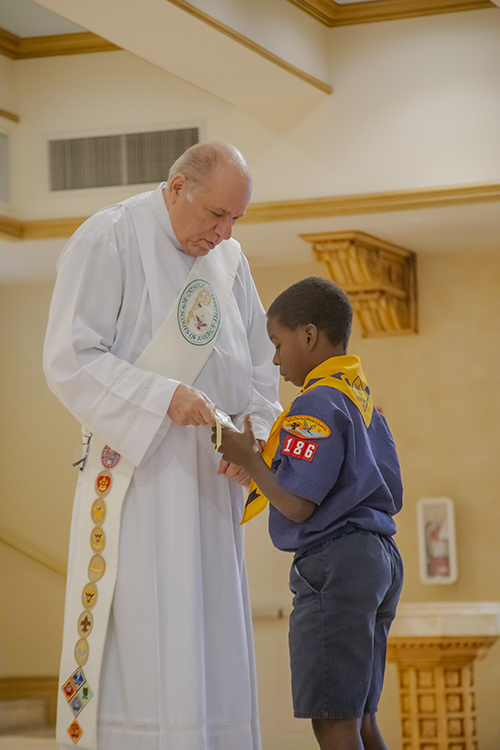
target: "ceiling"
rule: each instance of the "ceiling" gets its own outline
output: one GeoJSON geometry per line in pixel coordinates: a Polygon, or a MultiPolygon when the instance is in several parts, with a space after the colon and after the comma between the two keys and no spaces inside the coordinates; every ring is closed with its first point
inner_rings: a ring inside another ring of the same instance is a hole
{"type": "Polygon", "coordinates": [[[46,9],[31,0],[0,0],[0,28],[20,37],[44,36],[83,32],[85,29],[46,9]]]}
{"type": "MultiPolygon", "coordinates": [[[[363,20],[364,6],[375,13],[390,17],[401,17],[407,13],[415,14],[437,12],[441,5],[443,10],[438,12],[449,12],[453,10],[468,9],[472,6],[485,7],[493,2],[500,7],[500,0],[456,0],[452,2],[445,0],[407,0],[403,2],[399,0],[287,0],[330,26],[329,21],[347,6],[353,6],[359,12],[359,19],[351,22],[359,22],[363,20]]],[[[86,29],[39,5],[31,0],[0,0],[0,28],[22,38],[66,34],[82,32],[86,29]]],[[[370,16],[367,21],[374,20],[370,16]]]]}

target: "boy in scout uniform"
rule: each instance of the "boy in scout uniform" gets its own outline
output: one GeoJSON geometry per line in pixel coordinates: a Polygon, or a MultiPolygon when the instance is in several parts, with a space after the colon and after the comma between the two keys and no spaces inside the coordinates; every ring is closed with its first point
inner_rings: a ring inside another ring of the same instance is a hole
{"type": "Polygon", "coordinates": [[[307,278],[286,289],[268,309],[267,332],[275,348],[274,362],[284,379],[302,388],[299,395],[274,424],[264,453],[260,455],[248,415],[243,433],[224,428],[220,450],[225,460],[241,465],[253,479],[243,521],[249,520],[270,502],[269,531],[276,548],[294,553],[289,583],[294,596],[289,635],[294,713],[297,718],[310,718],[321,750],[382,750],[385,746],[375,719],[383,682],[388,632],[395,615],[403,578],[403,563],[393,538],[396,528],[393,517],[402,507],[402,488],[399,464],[394,442],[384,417],[373,407],[373,400],[358,358],[346,354],[352,324],[352,308],[346,295],[332,283],[320,278],[307,278]]]}

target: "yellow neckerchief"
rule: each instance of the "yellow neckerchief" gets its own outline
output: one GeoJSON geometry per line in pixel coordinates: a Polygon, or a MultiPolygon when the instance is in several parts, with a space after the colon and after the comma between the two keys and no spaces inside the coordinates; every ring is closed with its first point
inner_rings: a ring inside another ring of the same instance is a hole
{"type": "MultiPolygon", "coordinates": [[[[304,385],[297,398],[316,387],[321,386],[328,386],[342,391],[359,409],[367,427],[370,425],[373,411],[373,401],[358,357],[349,355],[333,357],[325,361],[311,371],[306,378],[304,385]]],[[[245,523],[255,517],[266,507],[268,500],[261,492],[253,480],[250,485],[249,494],[240,525],[245,523]]],[[[267,465],[270,467],[279,445],[281,427],[289,412],[295,400],[282,412],[271,429],[270,434],[262,455],[267,465]]]]}

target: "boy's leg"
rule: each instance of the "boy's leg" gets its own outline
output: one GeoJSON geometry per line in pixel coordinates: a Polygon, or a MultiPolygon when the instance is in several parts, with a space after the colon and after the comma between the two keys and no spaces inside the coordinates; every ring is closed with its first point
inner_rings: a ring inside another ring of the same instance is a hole
{"type": "Polygon", "coordinates": [[[364,750],[387,750],[387,749],[379,730],[376,719],[376,714],[365,714],[362,720],[360,732],[364,750]]]}
{"type": "Polygon", "coordinates": [[[375,714],[365,714],[362,719],[312,719],[313,730],[321,750],[387,750],[378,727],[375,714]]]}
{"type": "Polygon", "coordinates": [[[361,719],[339,719],[324,718],[320,719],[312,719],[312,725],[314,733],[319,744],[320,750],[364,750],[363,744],[360,733],[361,725],[361,719]]]}

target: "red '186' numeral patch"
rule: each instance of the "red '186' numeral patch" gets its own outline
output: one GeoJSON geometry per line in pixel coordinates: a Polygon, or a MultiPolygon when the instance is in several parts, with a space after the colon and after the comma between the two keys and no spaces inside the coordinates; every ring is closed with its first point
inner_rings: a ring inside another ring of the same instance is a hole
{"type": "Polygon", "coordinates": [[[293,456],[308,461],[312,461],[313,457],[318,446],[318,444],[311,441],[303,440],[296,437],[287,437],[283,445],[282,454],[293,456]]]}

